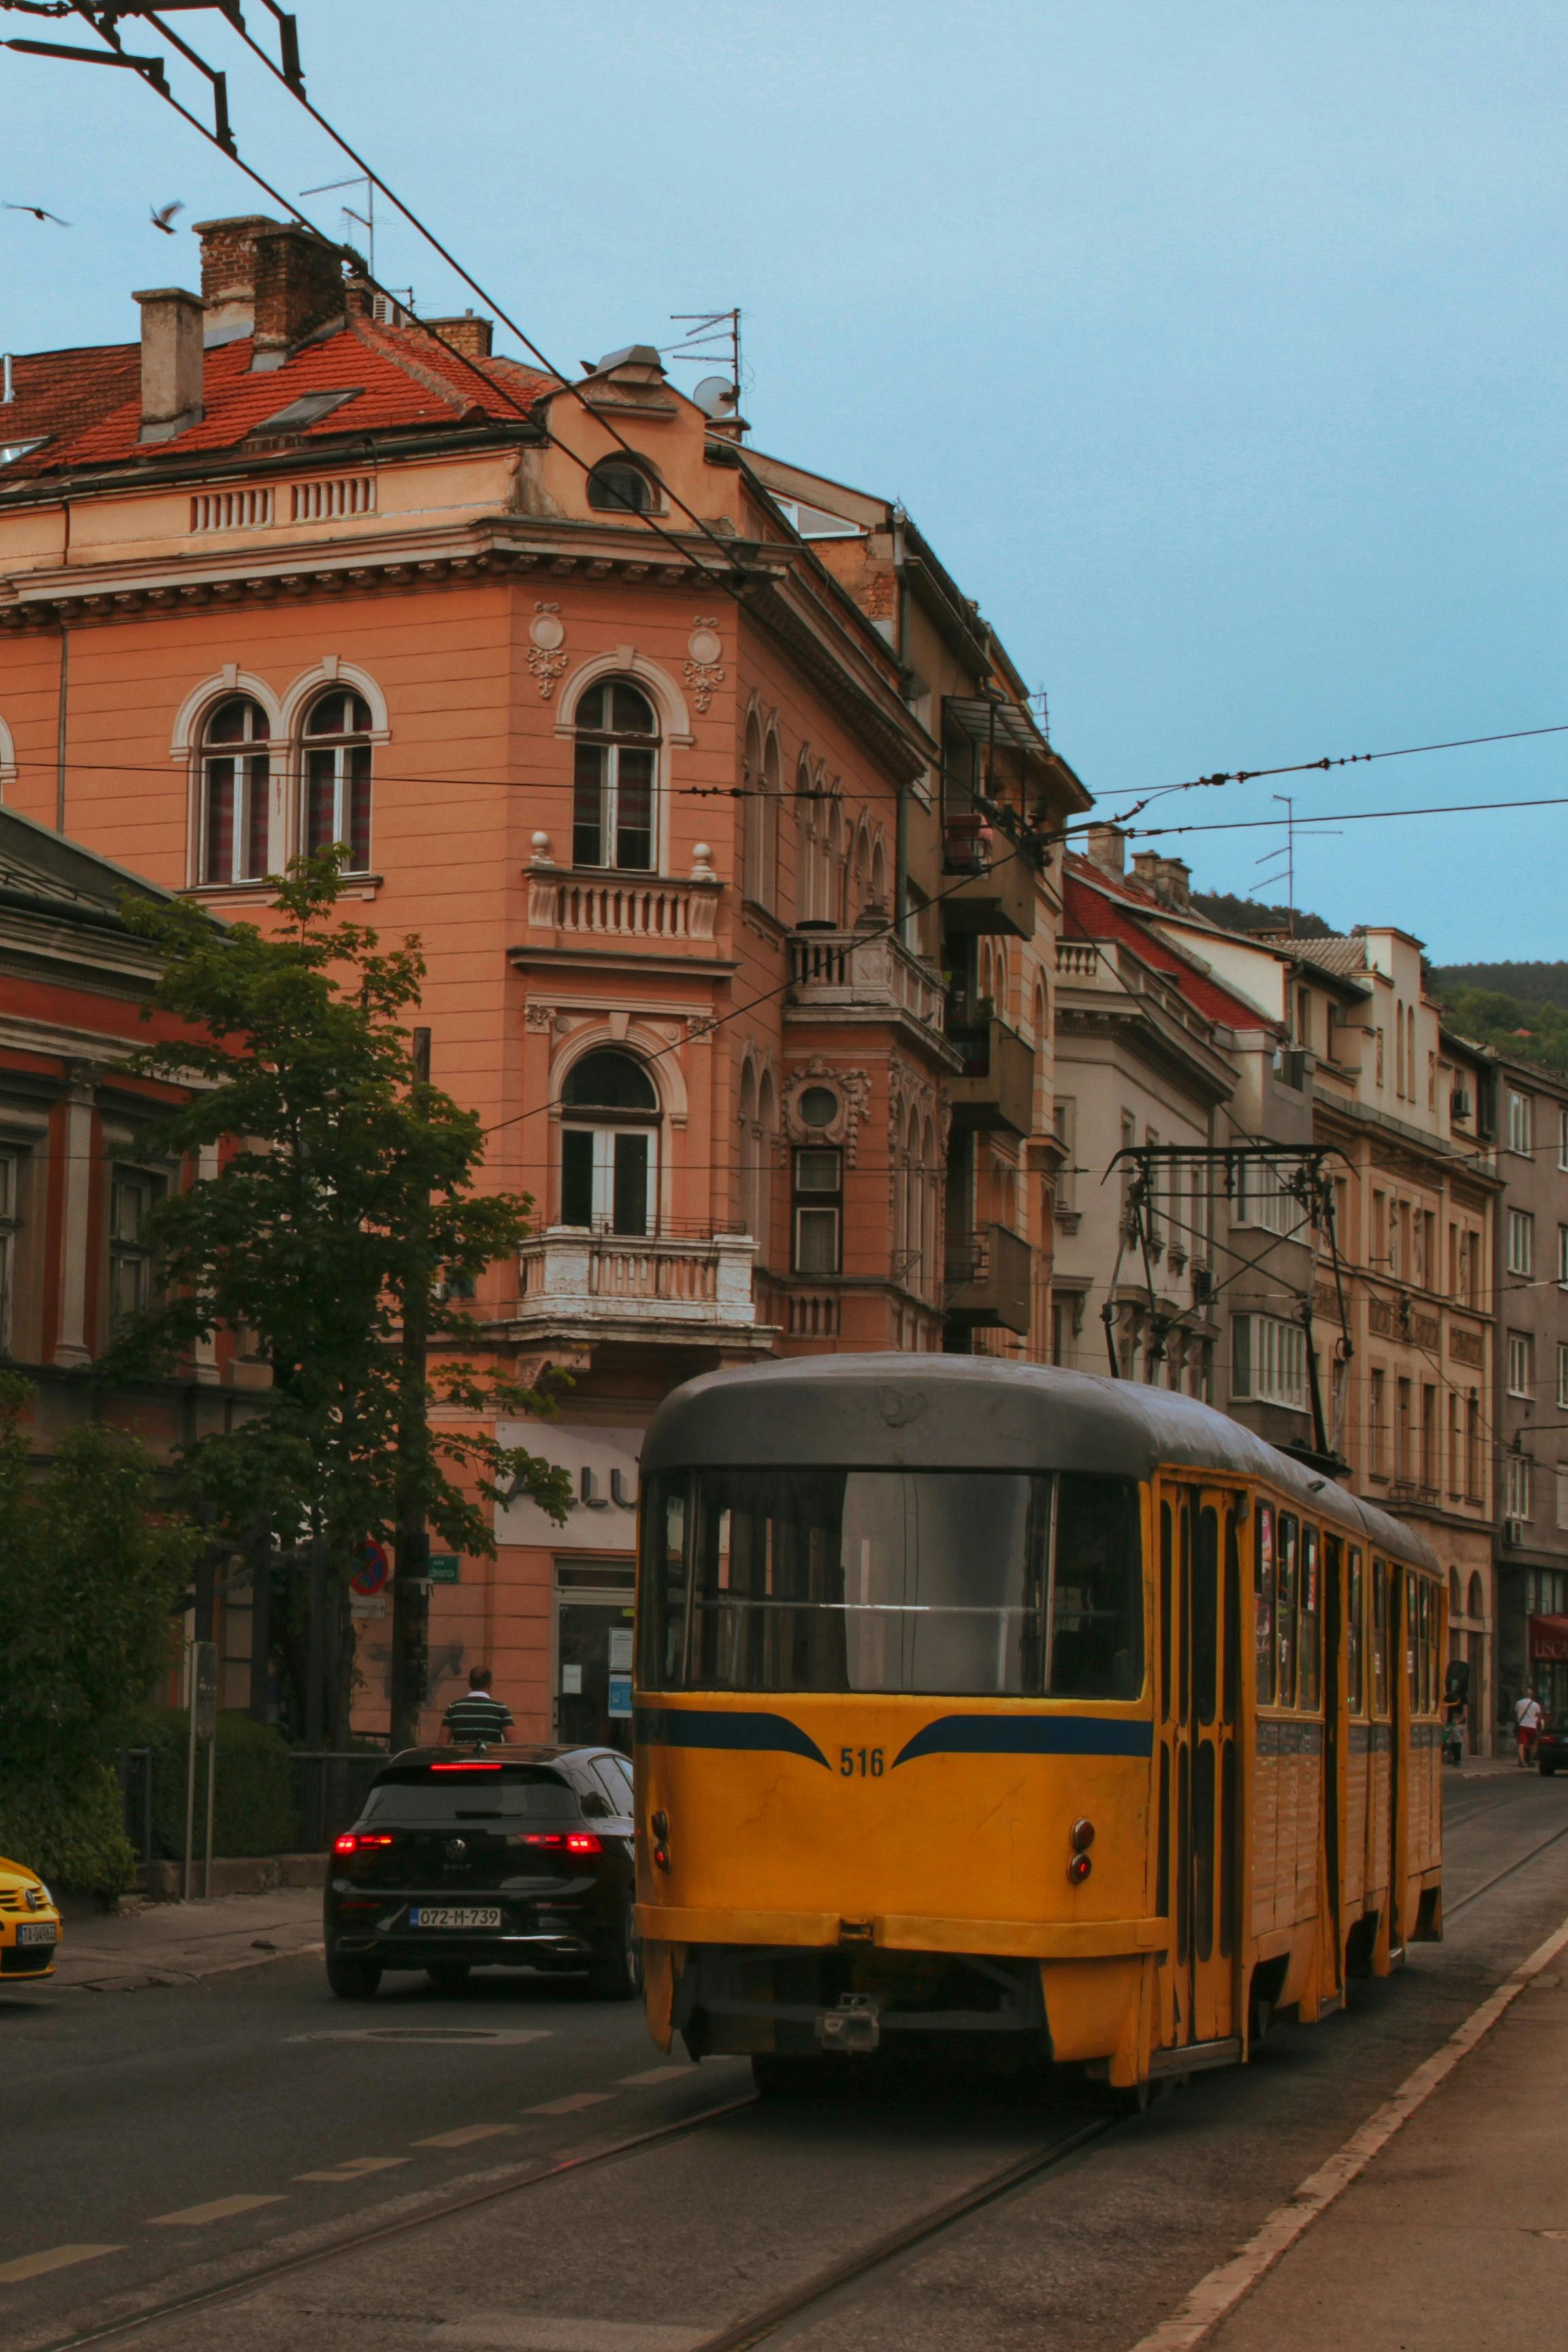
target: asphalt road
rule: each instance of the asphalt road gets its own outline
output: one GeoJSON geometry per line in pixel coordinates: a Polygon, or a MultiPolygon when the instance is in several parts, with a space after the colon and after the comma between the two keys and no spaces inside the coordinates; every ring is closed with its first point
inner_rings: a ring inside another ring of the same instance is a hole
{"type": "MultiPolygon", "coordinates": [[[[222,2305],[160,2319],[140,2335],[155,2352],[306,2352],[370,2337],[381,2352],[439,2344],[507,2352],[683,2352],[1006,2166],[1103,2123],[1085,2094],[946,2084],[927,2071],[898,2091],[831,2104],[749,2103],[749,2072],[736,2062],[664,2062],[648,2043],[637,2007],[590,2003],[574,1985],[482,1978],[455,1999],[402,1979],[368,2007],[336,2002],[314,1961],[287,1961],[200,1985],[122,1995],[0,1994],[6,2186],[0,2206],[0,2340],[26,2352],[294,2259],[324,2254],[222,2305]],[[735,2112],[603,2163],[542,2173],[735,2102],[735,2112]],[[396,2225],[490,2190],[505,2192],[410,2230],[396,2225]],[[56,2268],[18,2275],[44,2256],[87,2248],[56,2268]]],[[[1059,2167],[936,2238],[915,2246],[768,2339],[828,2352],[1124,2351],[1346,2137],[1568,1911],[1568,1784],[1522,1774],[1448,1780],[1448,1936],[1386,1984],[1356,1986],[1353,2011],[1315,2029],[1282,2027],[1250,2068],[1201,2078],[1139,2119],[1099,2133],[1059,2167]]]]}

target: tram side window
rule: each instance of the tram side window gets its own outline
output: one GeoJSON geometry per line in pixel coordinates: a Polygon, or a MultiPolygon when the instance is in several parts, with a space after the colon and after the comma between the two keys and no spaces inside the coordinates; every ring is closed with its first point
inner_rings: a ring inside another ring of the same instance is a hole
{"type": "Polygon", "coordinates": [[[681,1477],[659,1481],[643,1517],[643,1597],[639,1630],[639,1679],[644,1687],[657,1690],[678,1686],[682,1673],[685,1623],[686,1481],[681,1477]]]}
{"type": "Polygon", "coordinates": [[[1418,1603],[1419,1580],[1414,1571],[1406,1571],[1406,1653],[1408,1701],[1412,1714],[1420,1711],[1418,1603]]]}
{"type": "Polygon", "coordinates": [[[1135,1491],[1130,1482],[1064,1473],[1059,1479],[1051,1591],[1051,1620],[1047,1695],[1082,1697],[1135,1697],[1142,1687],[1142,1591],[1140,1532],[1135,1491]]]}
{"type": "Polygon", "coordinates": [[[1256,1691],[1258,1704],[1273,1704],[1276,1688],[1274,1633],[1275,1527],[1274,1513],[1270,1505],[1260,1502],[1257,1507],[1257,1521],[1254,1551],[1256,1691]]]}
{"type": "Polygon", "coordinates": [[[1378,1719],[1386,1719],[1390,1710],[1390,1631],[1389,1616],[1390,1572],[1386,1563],[1378,1559],[1374,1559],[1372,1580],[1374,1699],[1374,1711],[1378,1719]]]}
{"type": "Polygon", "coordinates": [[[1345,1627],[1347,1706],[1352,1715],[1360,1715],[1364,1705],[1364,1601],[1362,1551],[1357,1548],[1350,1548],[1345,1580],[1345,1627]]]}
{"type": "Polygon", "coordinates": [[[1320,1702],[1321,1638],[1320,1541],[1318,1529],[1308,1526],[1301,1532],[1298,1654],[1298,1705],[1303,1709],[1315,1711],[1320,1702]]]}
{"type": "Polygon", "coordinates": [[[1282,1706],[1293,1706],[1296,1703],[1298,1574],[1299,1570],[1299,1523],[1292,1515],[1281,1513],[1279,1519],[1276,1571],[1275,1622],[1277,1673],[1277,1702],[1282,1706]]]}

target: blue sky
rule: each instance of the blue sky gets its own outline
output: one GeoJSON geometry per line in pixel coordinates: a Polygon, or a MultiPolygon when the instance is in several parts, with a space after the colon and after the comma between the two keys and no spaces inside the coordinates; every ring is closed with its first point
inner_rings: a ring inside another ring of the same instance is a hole
{"type": "MultiPolygon", "coordinates": [[[[592,9],[519,0],[296,0],[311,95],[556,358],[569,364],[633,340],[673,341],[668,314],[738,302],[746,313],[748,415],[756,445],[903,499],[1050,700],[1053,737],[1094,793],[1111,802],[1206,772],[1568,721],[1563,657],[1568,16],[1531,0],[1497,10],[1452,0],[1115,0],[1094,10],[1049,0],[602,1],[592,9]]],[[[0,55],[0,195],[64,214],[70,231],[0,213],[0,349],[131,338],[135,287],[195,280],[195,246],[152,230],[147,209],[179,196],[190,220],[266,205],[130,75],[0,55]]],[[[1338,922],[1396,920],[1439,959],[1568,954],[1562,903],[1567,808],[1374,825],[1298,844],[1298,899],[1338,922]]],[[[1568,735],[1288,781],[1301,813],[1568,793],[1568,735]]],[[[290,194],[349,169],[214,17],[181,19],[225,65],[241,145],[290,194]]],[[[382,231],[377,273],[437,310],[467,299],[405,228],[382,231]]],[[[1272,836],[1220,833],[1180,842],[1200,882],[1246,890],[1272,836]]],[[[1277,814],[1264,782],[1165,803],[1172,823],[1277,814]]],[[[75,35],[6,15],[0,34],[75,35]]],[[[305,207],[341,234],[330,195],[305,207]]]]}

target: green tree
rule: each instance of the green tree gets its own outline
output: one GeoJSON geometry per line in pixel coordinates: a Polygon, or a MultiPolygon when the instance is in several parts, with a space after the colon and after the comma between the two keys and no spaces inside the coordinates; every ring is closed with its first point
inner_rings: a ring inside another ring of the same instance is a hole
{"type": "Polygon", "coordinates": [[[19,1376],[0,1374],[0,1847],[72,1885],[115,1890],[130,1883],[132,1857],[121,1827],[111,1758],[133,1712],[172,1657],[172,1612],[187,1580],[200,1540],[193,1528],[161,1510],[152,1459],[136,1437],[93,1423],[68,1433],[53,1464],[40,1475],[33,1467],[23,1422],[35,1392],[19,1376]]]}
{"type": "MultiPolygon", "coordinates": [[[[478,1427],[432,1415],[436,1405],[475,1416],[549,1414],[553,1400],[473,1361],[483,1335],[461,1302],[488,1263],[513,1253],[528,1231],[528,1197],[476,1192],[485,1146],[479,1120],[416,1073],[405,1018],[419,1003],[424,966],[416,938],[383,950],[376,931],[340,917],[342,850],[296,858],[276,884],[276,930],[241,922],[221,929],[192,905],[125,900],[126,921],[160,950],[162,971],[151,1003],[189,1025],[184,1038],[143,1048],[139,1067],[192,1089],[142,1136],[143,1150],[211,1171],[162,1201],[153,1217],[162,1298],[111,1347],[105,1372],[176,1364],[223,1325],[242,1332],[271,1365],[271,1384],[231,1429],[202,1438],[185,1459],[188,1486],[218,1539],[239,1546],[270,1527],[290,1561],[308,1559],[329,1596],[324,1733],[346,1738],[353,1671],[348,1581],[366,1539],[428,1522],[451,1549],[493,1556],[492,1506],[504,1493],[523,1492],[561,1518],[570,1496],[567,1474],[478,1427]]],[[[287,1578],[283,1646],[299,1658],[309,1579],[287,1578]]]]}

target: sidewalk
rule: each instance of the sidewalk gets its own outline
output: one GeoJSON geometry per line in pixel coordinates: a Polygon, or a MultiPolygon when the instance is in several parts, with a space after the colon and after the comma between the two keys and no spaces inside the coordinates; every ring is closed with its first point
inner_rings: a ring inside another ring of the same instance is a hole
{"type": "Polygon", "coordinates": [[[1568,1948],[1550,1957],[1477,2044],[1227,2318],[1197,2338],[1206,2352],[1311,2352],[1349,2344],[1358,2352],[1483,2352],[1556,2332],[1568,2271],[1568,1948]]]}
{"type": "Polygon", "coordinates": [[[317,1887],[283,1887],[267,1894],[221,1896],[190,1903],[142,1903],[129,1897],[118,1914],[65,1921],[52,1986],[99,1991],[126,1991],[150,1986],[177,1985],[321,1948],[321,1891],[317,1887]]]}

